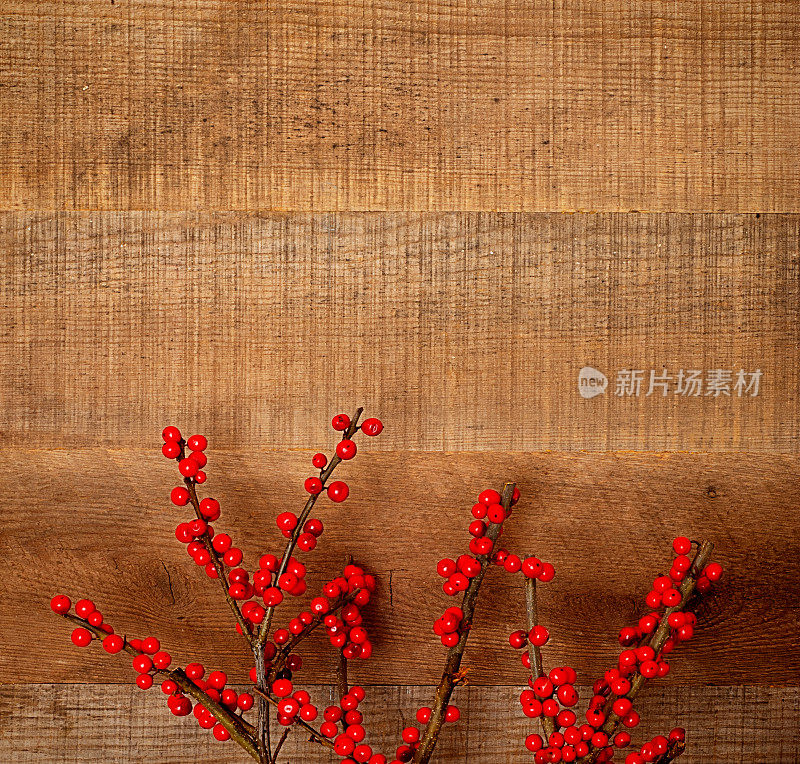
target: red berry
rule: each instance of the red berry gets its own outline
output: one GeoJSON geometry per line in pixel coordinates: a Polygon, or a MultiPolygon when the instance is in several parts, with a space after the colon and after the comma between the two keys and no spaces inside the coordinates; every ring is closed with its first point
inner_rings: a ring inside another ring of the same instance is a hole
{"type": "Polygon", "coordinates": [[[322,491],[323,487],[322,481],[316,477],[308,477],[304,483],[304,487],[307,492],[312,495],[317,495],[322,491]]]}
{"type": "Polygon", "coordinates": [[[171,661],[171,657],[169,653],[162,651],[158,651],[153,656],[153,664],[156,668],[161,670],[166,669],[170,665],[171,661]]]}
{"type": "Polygon", "coordinates": [[[339,442],[336,447],[336,453],[339,458],[343,460],[350,460],[356,455],[357,449],[356,445],[352,440],[346,439],[339,442]]]}
{"type": "Polygon", "coordinates": [[[293,687],[292,683],[286,679],[279,679],[273,682],[272,688],[273,692],[277,697],[282,698],[288,697],[292,693],[293,687]]]}
{"type": "Polygon", "coordinates": [[[227,741],[230,737],[230,733],[221,723],[217,723],[213,728],[212,733],[215,738],[219,741],[227,741]]]}
{"type": "Polygon", "coordinates": [[[71,641],[77,646],[83,647],[88,645],[92,640],[92,634],[86,629],[82,627],[74,629],[71,635],[71,641]]]}
{"type": "Polygon", "coordinates": [[[185,477],[193,477],[199,469],[197,462],[193,459],[189,458],[184,458],[179,463],[179,472],[185,477]]]}
{"type": "Polygon", "coordinates": [[[70,610],[71,602],[67,596],[62,594],[63,595],[57,595],[52,598],[50,605],[53,612],[60,614],[66,613],[70,610]]]}
{"type": "Polygon", "coordinates": [[[345,414],[337,414],[332,420],[332,426],[334,430],[339,431],[343,431],[347,429],[350,425],[350,418],[345,414]]]}
{"type": "Polygon", "coordinates": [[[238,565],[241,563],[243,556],[241,549],[235,547],[231,547],[224,553],[223,558],[224,563],[231,567],[238,565]]]}
{"type": "Polygon", "coordinates": [[[457,722],[460,718],[460,712],[458,708],[452,705],[448,705],[445,715],[445,722],[457,722]]]}
{"type": "Polygon", "coordinates": [[[153,666],[151,658],[146,655],[139,655],[134,657],[132,663],[134,670],[140,673],[146,673],[151,670],[153,666]]]}
{"type": "Polygon", "coordinates": [[[340,503],[347,499],[349,492],[347,484],[342,481],[334,481],[328,486],[327,491],[328,496],[333,502],[340,503]]]}
{"type": "Polygon", "coordinates": [[[679,604],[682,598],[679,592],[675,588],[670,588],[663,593],[662,598],[663,604],[667,607],[673,607],[679,604]]]}
{"type": "Polygon", "coordinates": [[[506,512],[502,505],[498,503],[493,503],[487,506],[487,519],[492,523],[497,524],[503,522],[506,518],[506,512]]]}
{"type": "Polygon", "coordinates": [[[421,724],[427,724],[430,719],[432,713],[431,708],[427,707],[422,707],[417,711],[416,716],[417,721],[421,724]]]}
{"type": "Polygon", "coordinates": [[[178,457],[181,451],[180,447],[177,442],[169,441],[164,443],[162,447],[162,454],[167,458],[173,459],[178,457]]]}
{"type": "Polygon", "coordinates": [[[166,426],[162,432],[162,436],[165,441],[179,441],[181,438],[181,434],[178,428],[173,426],[166,426]]]}
{"type": "Polygon", "coordinates": [[[688,571],[691,566],[691,560],[685,555],[678,555],[673,561],[672,567],[677,571],[684,572],[688,571]]]}
{"type": "Polygon", "coordinates": [[[480,493],[478,498],[479,502],[487,506],[494,504],[499,504],[501,500],[501,495],[496,490],[488,489],[480,493]]]}
{"type": "Polygon", "coordinates": [[[113,654],[119,653],[124,647],[124,639],[120,636],[113,634],[103,638],[103,647],[108,653],[113,654]]]}
{"type": "Polygon", "coordinates": [[[553,580],[555,576],[555,570],[554,566],[550,563],[544,562],[542,565],[542,569],[538,577],[541,582],[545,583],[549,582],[553,580]]]}
{"type": "Polygon", "coordinates": [[[549,631],[543,626],[537,624],[529,633],[528,637],[531,643],[540,647],[547,643],[549,639],[549,631]]]}
{"type": "Polygon", "coordinates": [[[509,637],[509,642],[512,647],[516,649],[520,649],[524,647],[527,643],[527,635],[523,630],[519,630],[512,633],[509,637]]]}
{"type": "Polygon", "coordinates": [[[217,500],[210,497],[208,497],[201,500],[199,506],[200,514],[207,520],[215,520],[219,517],[220,509],[220,504],[217,500]]]}
{"type": "Polygon", "coordinates": [[[675,538],[673,542],[673,548],[676,554],[681,555],[686,555],[690,552],[691,548],[691,541],[686,537],[680,536],[675,538]]]}
{"type": "Polygon", "coordinates": [[[365,435],[373,437],[379,435],[383,429],[383,423],[378,418],[368,418],[362,423],[361,427],[362,431],[365,435]]]}
{"type": "Polygon", "coordinates": [[[276,519],[277,526],[282,531],[292,531],[297,526],[298,520],[294,513],[287,511],[279,514],[276,519]]]}
{"type": "Polygon", "coordinates": [[[323,469],[327,464],[327,456],[322,453],[316,453],[312,458],[312,465],[319,469],[323,469]]]}
{"type": "Polygon", "coordinates": [[[519,557],[513,554],[509,554],[505,559],[503,565],[506,571],[513,573],[517,572],[521,569],[522,563],[519,557]]]}
{"type": "Polygon", "coordinates": [[[312,519],[307,520],[303,527],[304,532],[308,533],[317,538],[322,535],[324,528],[323,524],[321,520],[312,518],[312,519]]]}
{"type": "Polygon", "coordinates": [[[193,435],[188,439],[187,444],[188,448],[193,451],[204,451],[207,447],[208,443],[206,437],[202,435],[193,435]]]}
{"type": "Polygon", "coordinates": [[[524,575],[529,578],[536,578],[541,574],[542,568],[542,563],[537,557],[529,557],[524,560],[521,568],[524,575]]]}
{"type": "Polygon", "coordinates": [[[183,487],[177,487],[172,490],[170,496],[172,503],[178,506],[185,506],[189,501],[190,495],[188,490],[183,487]]]}
{"type": "Polygon", "coordinates": [[[708,579],[713,582],[720,580],[723,572],[722,566],[718,563],[712,563],[707,565],[703,572],[708,579]]]}
{"type": "Polygon", "coordinates": [[[86,599],[80,599],[75,606],[75,611],[78,616],[82,618],[86,618],[96,610],[94,603],[90,600],[86,599]]]}

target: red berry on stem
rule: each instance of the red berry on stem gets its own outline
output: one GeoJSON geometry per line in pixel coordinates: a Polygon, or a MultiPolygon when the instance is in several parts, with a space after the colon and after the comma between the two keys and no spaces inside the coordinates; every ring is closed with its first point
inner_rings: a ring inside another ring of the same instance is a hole
{"type": "Polygon", "coordinates": [[[312,458],[312,464],[315,468],[322,469],[327,465],[327,456],[322,453],[316,453],[312,458]]]}
{"type": "Polygon", "coordinates": [[[312,495],[317,495],[322,491],[323,487],[322,481],[316,477],[308,477],[304,483],[304,487],[307,492],[312,495]]]}
{"type": "Polygon", "coordinates": [[[71,635],[71,641],[77,646],[83,647],[88,645],[92,640],[92,634],[86,629],[82,627],[74,629],[71,635]]]}
{"type": "Polygon", "coordinates": [[[190,450],[195,451],[204,451],[207,447],[208,443],[206,437],[202,435],[192,435],[187,441],[187,445],[190,450]]]}
{"type": "Polygon", "coordinates": [[[676,554],[681,555],[687,555],[691,550],[691,541],[687,537],[679,536],[674,539],[673,544],[673,548],[676,554]]]}
{"type": "Polygon", "coordinates": [[[333,502],[340,503],[347,499],[349,492],[347,484],[342,481],[334,481],[328,486],[327,491],[328,496],[333,502]]]}
{"type": "Polygon", "coordinates": [[[711,563],[704,569],[703,573],[708,579],[710,581],[714,582],[719,581],[722,575],[723,571],[722,566],[718,563],[711,563]]]}
{"type": "Polygon", "coordinates": [[[68,612],[71,606],[71,600],[65,595],[61,594],[52,598],[50,605],[54,613],[63,614],[68,612]]]}
{"type": "Polygon", "coordinates": [[[457,722],[460,718],[460,712],[457,707],[452,705],[448,705],[445,715],[445,722],[457,722]]]}
{"type": "Polygon", "coordinates": [[[336,453],[339,458],[343,460],[350,460],[356,455],[357,447],[355,443],[352,440],[346,439],[339,442],[336,447],[336,453]]]}
{"type": "Polygon", "coordinates": [[[124,647],[124,639],[120,636],[113,634],[103,638],[103,647],[108,653],[113,654],[119,653],[124,647]]]}
{"type": "Polygon", "coordinates": [[[347,429],[350,425],[350,419],[348,415],[344,414],[337,414],[332,420],[332,426],[334,430],[339,431],[343,431],[347,429]]]}
{"type": "Polygon", "coordinates": [[[167,458],[173,459],[178,457],[181,451],[180,447],[177,442],[169,441],[164,443],[162,447],[162,454],[167,458]]]}
{"type": "Polygon", "coordinates": [[[189,501],[190,495],[188,490],[183,487],[177,487],[172,490],[170,496],[172,503],[178,506],[185,506],[189,501]]]}
{"type": "Polygon", "coordinates": [[[162,436],[165,441],[179,441],[181,438],[181,434],[178,428],[173,426],[166,426],[162,432],[162,436]]]}
{"type": "Polygon", "coordinates": [[[383,429],[383,423],[378,418],[368,418],[362,423],[361,428],[365,435],[372,437],[379,435],[383,429]]]}
{"type": "Polygon", "coordinates": [[[501,495],[496,490],[488,489],[481,492],[478,498],[479,502],[487,506],[494,504],[499,504],[501,500],[501,495]]]}
{"type": "Polygon", "coordinates": [[[185,458],[180,461],[178,466],[181,474],[185,477],[193,477],[199,469],[197,462],[193,459],[189,458],[185,458]]]}

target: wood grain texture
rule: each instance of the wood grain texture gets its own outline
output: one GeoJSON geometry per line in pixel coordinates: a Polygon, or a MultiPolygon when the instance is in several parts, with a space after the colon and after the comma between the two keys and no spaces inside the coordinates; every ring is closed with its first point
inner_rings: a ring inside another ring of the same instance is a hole
{"type": "Polygon", "coordinates": [[[311,448],[333,414],[362,405],[388,423],[380,448],[468,450],[613,449],[798,452],[800,336],[800,216],[788,215],[329,214],[145,213],[7,213],[0,216],[0,321],[0,427],[4,443],[35,447],[132,446],[155,443],[166,422],[206,432],[215,446],[233,448],[311,448]],[[613,376],[622,368],[667,370],[675,378],[680,368],[763,370],[759,397],[651,396],[615,397],[613,376]],[[577,373],[586,364],[605,371],[611,379],[608,394],[587,401],[578,396],[577,373]]]}
{"type": "MultiPolygon", "coordinates": [[[[315,590],[349,552],[379,576],[379,591],[367,621],[375,642],[375,660],[353,664],[353,680],[375,683],[429,683],[438,681],[444,654],[429,625],[451,601],[441,591],[435,562],[465,551],[470,507],[480,489],[516,479],[524,495],[504,534],[506,546],[523,554],[535,553],[557,564],[558,578],[542,590],[540,612],[552,634],[546,665],[574,664],[584,682],[593,681],[614,654],[618,629],[646,613],[643,598],[655,575],[667,566],[675,533],[716,540],[719,559],[730,573],[704,612],[697,639],[675,656],[671,682],[800,684],[800,636],[795,628],[800,551],[796,509],[800,501],[800,462],[796,457],[678,454],[391,454],[363,452],[339,474],[352,487],[350,500],[338,507],[323,499],[318,512],[327,529],[316,552],[304,556],[315,590]]],[[[4,449],[0,493],[4,498],[4,532],[0,541],[0,575],[7,585],[0,621],[0,675],[17,681],[131,681],[128,659],[74,649],[69,642],[69,626],[47,609],[50,595],[63,590],[76,599],[89,594],[117,630],[132,636],[157,635],[178,660],[222,667],[244,681],[251,663],[218,590],[189,560],[172,532],[183,516],[167,500],[176,469],[162,457],[135,451],[44,451],[4,449]]],[[[273,519],[279,510],[300,506],[310,453],[232,455],[210,451],[208,494],[221,500],[225,513],[218,524],[241,543],[249,567],[262,553],[283,548],[273,519]]],[[[523,670],[506,637],[524,622],[523,583],[497,569],[484,593],[466,659],[473,684],[519,683],[523,670]]],[[[316,683],[330,679],[332,654],[319,640],[306,652],[303,676],[316,683]]]]}
{"type": "MultiPolygon", "coordinates": [[[[155,759],[166,764],[191,764],[203,760],[234,764],[249,761],[232,743],[220,744],[189,719],[176,719],[169,714],[157,690],[145,693],[133,687],[101,685],[0,685],[0,757],[9,764],[65,764],[98,760],[149,764],[155,759]]],[[[784,734],[800,725],[800,688],[687,687],[663,686],[650,688],[637,703],[643,720],[633,740],[640,742],[680,724],[688,729],[688,748],[680,764],[786,764],[800,759],[800,743],[795,735],[784,734]]],[[[528,760],[522,741],[536,727],[522,715],[517,699],[520,688],[508,687],[486,688],[470,686],[456,690],[463,722],[449,726],[443,735],[434,760],[439,764],[507,764],[528,760]]],[[[432,687],[368,687],[364,708],[369,743],[384,752],[396,747],[402,727],[411,722],[416,709],[430,702],[432,687]]],[[[285,745],[288,760],[322,764],[339,760],[294,734],[285,745]]],[[[332,697],[329,687],[318,687],[312,690],[314,700],[323,703],[332,697]]],[[[588,697],[589,688],[580,688],[581,697],[588,697]]]]}
{"type": "Polygon", "coordinates": [[[480,0],[468,3],[347,0],[155,2],[144,0],[38,2],[9,0],[0,14],[0,209],[69,209],[520,210],[797,211],[800,198],[800,170],[796,148],[800,137],[799,8],[792,0],[723,0],[696,3],[642,0],[598,4],[589,0],[480,0]]]}

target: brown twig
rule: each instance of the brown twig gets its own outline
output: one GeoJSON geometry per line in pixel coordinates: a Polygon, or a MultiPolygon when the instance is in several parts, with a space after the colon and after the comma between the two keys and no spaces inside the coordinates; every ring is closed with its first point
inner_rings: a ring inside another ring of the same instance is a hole
{"type": "MultiPolygon", "coordinates": [[[[284,573],[299,537],[303,530],[303,526],[316,502],[319,494],[310,495],[300,515],[296,526],[291,536],[288,540],[277,572],[275,576],[276,580],[284,573]]],[[[263,647],[270,629],[275,607],[273,606],[265,609],[265,615],[258,633],[258,643],[263,647]]],[[[336,467],[342,460],[334,454],[327,466],[320,474],[320,478],[323,488],[336,467]]],[[[349,426],[343,434],[342,439],[351,439],[358,428],[358,420],[363,412],[363,408],[359,407],[352,418],[349,426]]]]}
{"type": "MultiPolygon", "coordinates": [[[[226,600],[237,621],[248,644],[252,644],[253,639],[251,628],[242,615],[239,605],[229,593],[229,583],[224,564],[212,544],[212,540],[206,531],[198,538],[202,542],[209,554],[226,600]]],[[[185,477],[184,482],[190,495],[190,502],[198,519],[205,521],[200,511],[200,503],[197,495],[194,478],[185,477]]],[[[182,438],[178,443],[181,452],[176,459],[179,463],[185,456],[185,442],[182,438]]]]}
{"type": "MultiPolygon", "coordinates": [[[[186,693],[190,695],[216,718],[230,734],[232,739],[244,749],[254,759],[261,761],[258,751],[254,743],[254,730],[253,726],[210,697],[188,677],[182,669],[153,669],[154,674],[163,676],[171,680],[186,693]]],[[[100,641],[109,635],[102,628],[94,626],[84,619],[70,613],[63,613],[63,617],[91,631],[100,641]]],[[[129,654],[135,656],[144,655],[143,651],[135,648],[125,638],[123,649],[129,654]]]]}
{"type": "MultiPolygon", "coordinates": [[[[480,588],[494,552],[494,547],[502,529],[503,523],[489,523],[485,536],[492,540],[492,548],[487,554],[477,557],[481,565],[481,570],[471,581],[464,595],[461,607],[463,616],[460,627],[460,638],[458,643],[448,651],[442,678],[437,689],[431,716],[413,759],[414,764],[427,764],[437,744],[449,701],[456,684],[460,681],[460,666],[469,635],[480,588]]],[[[500,500],[507,514],[512,502],[515,483],[506,483],[500,500]]]]}
{"type": "MultiPolygon", "coordinates": [[[[665,610],[657,628],[645,643],[653,649],[656,655],[659,655],[670,635],[671,628],[668,622],[669,614],[683,610],[695,591],[697,579],[704,568],[713,552],[714,546],[713,542],[702,542],[685,577],[678,590],[682,597],[678,604],[665,610]]],[[[600,729],[611,737],[619,725],[621,718],[612,710],[613,702],[620,697],[625,697],[632,700],[639,694],[647,681],[645,677],[638,673],[631,681],[630,690],[623,696],[611,694],[604,705],[604,713],[608,713],[606,720],[600,729]]],[[[577,761],[593,764],[603,747],[592,746],[587,754],[577,761]]]]}
{"type": "Polygon", "coordinates": [[[282,747],[289,735],[291,731],[292,727],[286,727],[279,740],[277,744],[274,752],[271,758],[271,764],[276,764],[278,756],[282,747]]]}
{"type": "MultiPolygon", "coordinates": [[[[264,618],[256,635],[251,641],[256,670],[256,685],[261,691],[257,704],[257,739],[259,747],[262,752],[266,747],[266,729],[268,725],[266,708],[261,698],[268,688],[268,677],[265,667],[263,649],[270,630],[276,606],[266,607],[264,618]]],[[[278,580],[285,571],[298,539],[303,530],[303,526],[315,504],[319,494],[314,494],[309,496],[300,515],[296,526],[287,542],[275,579],[278,580]]],[[[336,466],[342,461],[335,453],[325,469],[321,471],[320,478],[323,488],[336,466]]],[[[343,434],[342,439],[350,439],[358,429],[358,421],[364,409],[359,407],[352,418],[350,424],[343,434]]]]}
{"type": "MultiPolygon", "coordinates": [[[[529,633],[538,623],[536,588],[536,578],[526,577],[525,584],[527,623],[529,633]]],[[[544,677],[544,672],[540,647],[532,643],[529,638],[528,643],[528,652],[532,678],[544,677]]],[[[553,719],[542,712],[539,718],[547,740],[555,730],[555,725],[553,719]]]]}

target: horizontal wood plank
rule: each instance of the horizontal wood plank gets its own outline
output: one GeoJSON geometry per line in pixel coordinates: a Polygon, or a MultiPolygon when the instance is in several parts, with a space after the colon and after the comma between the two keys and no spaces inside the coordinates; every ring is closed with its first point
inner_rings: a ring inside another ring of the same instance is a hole
{"type": "Polygon", "coordinates": [[[797,147],[800,136],[800,79],[797,4],[783,0],[719,0],[713,3],[676,3],[665,0],[596,3],[589,0],[487,0],[466,4],[440,0],[425,3],[346,1],[339,2],[223,0],[48,2],[9,0],[0,13],[0,209],[56,209],[528,210],[797,211],[800,194],[797,147]]]}
{"type": "MultiPolygon", "coordinates": [[[[0,685],[0,716],[5,720],[0,735],[0,756],[5,763],[58,764],[100,760],[147,764],[155,760],[172,764],[191,764],[210,759],[221,764],[250,761],[233,743],[219,744],[192,719],[176,719],[169,714],[157,689],[147,692],[122,685],[0,685]]],[[[800,725],[800,688],[744,687],[670,687],[650,688],[637,702],[643,720],[633,739],[640,743],[675,726],[686,726],[688,746],[680,764],[736,764],[758,761],[762,764],[783,764],[800,759],[798,736],[785,734],[800,725]]],[[[517,699],[520,688],[507,687],[489,688],[469,686],[456,690],[463,721],[444,730],[434,760],[438,764],[493,764],[525,760],[524,738],[537,724],[522,716],[517,699]]],[[[416,709],[431,702],[432,688],[415,686],[367,687],[367,699],[363,705],[369,745],[389,753],[398,743],[402,727],[412,722],[416,709]]],[[[339,760],[294,733],[283,748],[287,760],[317,763],[339,760]]],[[[330,687],[315,687],[311,695],[316,703],[326,703],[331,697],[330,687]]],[[[584,698],[590,688],[580,688],[584,698]]]]}
{"type": "Polygon", "coordinates": [[[387,422],[380,448],[468,450],[609,449],[799,452],[800,404],[796,371],[800,363],[800,216],[706,215],[366,214],[6,213],[0,217],[3,278],[0,282],[0,428],[4,443],[30,447],[141,446],[154,443],[166,423],[205,431],[216,446],[233,448],[313,448],[333,413],[361,404],[387,422]],[[676,393],[680,370],[731,370],[727,394],[688,396],[676,393]],[[609,376],[607,394],[585,400],[579,395],[578,371],[592,365],[609,376]],[[639,396],[616,396],[616,376],[624,368],[644,372],[639,396]],[[737,395],[733,386],[739,370],[753,373],[762,370],[759,395],[737,395]],[[661,375],[665,368],[672,378],[668,395],[649,395],[649,374],[661,375]]]}
{"type": "MultiPolygon", "coordinates": [[[[557,580],[542,589],[542,621],[553,632],[546,659],[548,665],[574,664],[585,682],[593,681],[615,655],[617,631],[645,613],[643,598],[654,576],[669,564],[672,537],[678,533],[715,540],[728,576],[704,611],[698,637],[675,655],[670,682],[799,684],[800,636],[795,628],[800,557],[797,510],[800,499],[800,463],[796,457],[765,457],[754,455],[533,453],[419,454],[363,453],[336,473],[351,486],[351,496],[343,506],[321,499],[318,514],[327,529],[316,552],[305,555],[313,590],[334,573],[348,552],[375,572],[381,584],[367,621],[375,642],[375,659],[354,665],[353,676],[371,683],[437,682],[444,654],[430,624],[453,601],[442,594],[435,561],[465,551],[470,507],[480,489],[516,479],[524,495],[503,536],[509,549],[536,554],[558,565],[557,580]]],[[[176,469],[159,455],[134,451],[43,451],[3,449],[0,493],[4,498],[4,532],[0,538],[0,575],[6,583],[0,626],[6,644],[0,655],[1,675],[13,681],[131,681],[129,660],[72,648],[67,624],[47,610],[50,595],[63,590],[75,598],[91,596],[117,630],[136,637],[154,633],[179,661],[200,660],[244,679],[250,663],[216,585],[195,568],[173,534],[175,524],[186,516],[168,503],[176,469]]],[[[245,565],[252,567],[259,554],[283,548],[273,517],[282,509],[299,507],[303,499],[302,481],[310,472],[309,453],[211,453],[207,493],[220,499],[225,512],[216,529],[229,531],[245,551],[245,565]]],[[[519,683],[523,670],[506,638],[524,619],[522,582],[498,570],[491,573],[468,652],[471,681],[478,684],[519,683]]],[[[331,674],[331,656],[323,640],[313,639],[302,672],[309,682],[325,682],[331,674]]]]}

